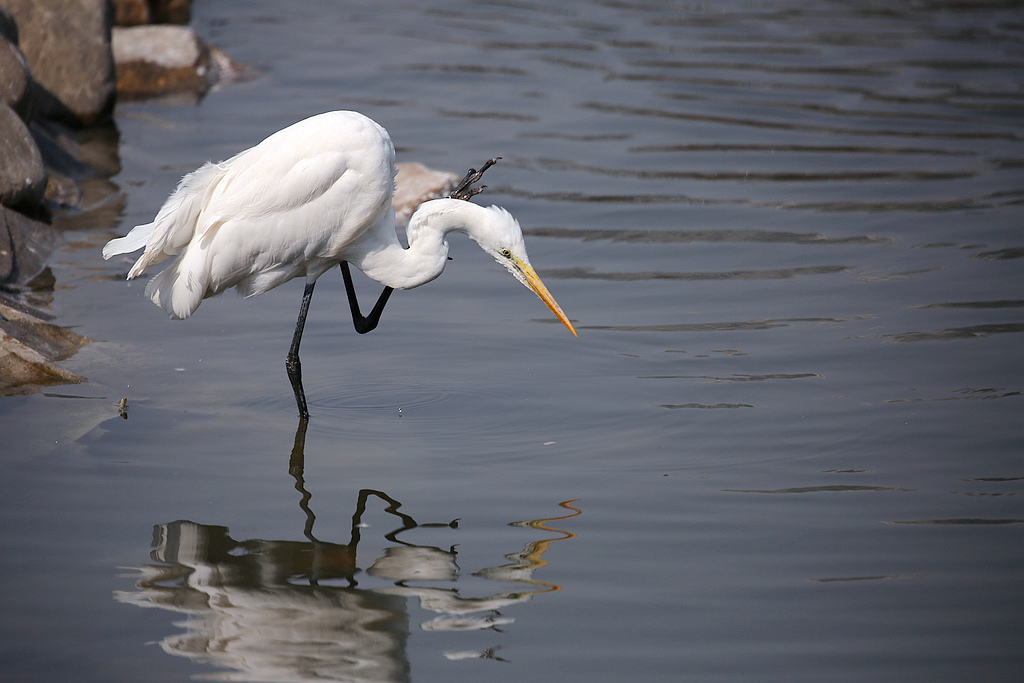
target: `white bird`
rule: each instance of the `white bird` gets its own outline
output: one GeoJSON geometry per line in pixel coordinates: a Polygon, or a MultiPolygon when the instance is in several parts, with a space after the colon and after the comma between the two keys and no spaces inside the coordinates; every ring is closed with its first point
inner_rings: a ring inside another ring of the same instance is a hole
{"type": "Polygon", "coordinates": [[[340,263],[356,330],[361,334],[373,330],[393,289],[411,289],[439,277],[445,266],[449,249],[446,235],[454,231],[466,234],[536,294],[575,336],[575,329],[529,263],[520,225],[507,211],[497,206],[483,207],[467,201],[480,190],[472,186],[496,159],[469,173],[448,198],[425,201],[410,218],[406,231],[408,249],[398,239],[392,202],[396,169],[394,146],[386,130],[368,117],[352,111],[334,111],[310,117],[269,136],[263,142],[221,163],[208,163],[184,177],[152,222],[134,227],[126,236],[109,241],[102,250],[105,258],[146,248],[127,275],[129,280],[172,256],[175,260],[148,283],[145,294],[177,320],[194,314],[202,300],[233,287],[245,297],[258,295],[301,275],[307,281],[286,366],[302,419],[308,419],[298,354],[304,323],[317,277],[340,263]],[[361,316],[348,268],[348,262],[386,287],[368,316],[361,316]]]}

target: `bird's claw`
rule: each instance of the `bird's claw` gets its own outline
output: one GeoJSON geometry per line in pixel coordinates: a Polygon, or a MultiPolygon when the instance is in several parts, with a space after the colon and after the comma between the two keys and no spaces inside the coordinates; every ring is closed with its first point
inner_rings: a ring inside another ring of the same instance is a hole
{"type": "Polygon", "coordinates": [[[480,181],[484,172],[502,158],[500,157],[490,158],[479,170],[471,168],[455,188],[449,193],[448,198],[463,200],[468,201],[474,196],[482,191],[487,186],[471,187],[476,183],[480,181]]]}

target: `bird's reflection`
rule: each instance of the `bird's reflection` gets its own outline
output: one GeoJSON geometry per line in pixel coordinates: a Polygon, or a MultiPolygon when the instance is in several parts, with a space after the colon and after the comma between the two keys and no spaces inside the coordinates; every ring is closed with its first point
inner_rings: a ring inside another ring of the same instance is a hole
{"type": "MultiPolygon", "coordinates": [[[[322,541],[314,535],[315,518],[303,474],[306,421],[300,421],[289,465],[306,519],[302,541],[252,539],[237,542],[226,527],[181,521],[155,525],[151,564],[140,567],[135,590],[114,593],[118,601],[144,607],[158,607],[186,615],[182,632],[164,638],[160,644],[166,652],[230,670],[229,680],[267,681],[343,680],[348,681],[410,681],[410,667],[405,648],[409,629],[407,598],[416,598],[421,608],[438,615],[420,625],[424,631],[500,631],[500,626],[513,621],[499,610],[561,587],[534,579],[534,572],[548,563],[542,557],[552,543],[575,535],[552,528],[549,523],[581,514],[570,501],[560,504],[573,514],[512,524],[551,533],[551,537],[528,543],[522,550],[504,555],[511,563],[479,570],[473,575],[497,582],[518,584],[517,590],[502,590],[483,596],[463,596],[457,584],[460,574],[456,549],[414,544],[398,538],[407,531],[429,527],[457,529],[459,520],[423,525],[401,510],[401,503],[383,492],[366,489],[359,491],[347,544],[322,541]],[[374,587],[359,586],[357,556],[364,512],[377,501],[399,524],[382,537],[391,544],[364,570],[374,587]],[[450,584],[439,588],[428,584],[450,584]]],[[[499,647],[444,653],[450,661],[474,657],[501,660],[494,652],[499,647]]]]}

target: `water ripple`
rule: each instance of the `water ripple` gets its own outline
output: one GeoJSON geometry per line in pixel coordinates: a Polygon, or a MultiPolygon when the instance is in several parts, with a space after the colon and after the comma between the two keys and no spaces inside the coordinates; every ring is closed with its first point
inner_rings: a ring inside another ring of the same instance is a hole
{"type": "MultiPolygon", "coordinates": [[[[641,193],[615,194],[593,194],[577,191],[536,192],[504,187],[491,189],[490,193],[535,200],[575,203],[608,203],[640,205],[655,204],[684,204],[704,206],[723,205],[745,206],[755,208],[771,208],[825,212],[908,213],[927,213],[987,209],[1019,204],[1015,194],[1012,198],[1005,193],[995,192],[963,197],[928,200],[873,201],[869,200],[801,201],[785,200],[766,200],[743,197],[730,199],[699,197],[678,193],[645,194],[641,193]]],[[[1022,249],[1009,249],[1006,256],[995,256],[991,258],[1020,258],[1024,253],[1022,249]]]]}
{"type": "Polygon", "coordinates": [[[710,243],[774,243],[824,245],[842,245],[891,244],[894,240],[888,237],[866,236],[828,237],[819,233],[802,233],[748,229],[694,230],[644,230],[622,229],[590,229],[537,227],[523,229],[524,234],[530,236],[574,239],[583,241],[602,240],[621,242],[652,244],[705,242],[710,243]]]}
{"type": "Polygon", "coordinates": [[[569,279],[623,281],[669,280],[696,281],[708,281],[731,280],[738,281],[761,280],[785,280],[803,276],[832,274],[850,271],[853,267],[843,266],[814,266],[783,269],[709,272],[672,272],[654,271],[625,273],[597,272],[590,268],[553,269],[544,271],[544,278],[565,280],[569,279]]]}
{"type": "MultiPolygon", "coordinates": [[[[747,62],[733,62],[697,60],[661,60],[636,60],[629,63],[630,66],[675,70],[683,72],[691,72],[695,70],[712,69],[735,71],[755,71],[762,73],[849,75],[878,77],[890,74],[893,66],[875,65],[853,65],[849,66],[831,65],[792,65],[770,64],[762,60],[747,62]]],[[[645,78],[649,74],[617,74],[620,77],[632,80],[645,78]]]]}
{"type": "Polygon", "coordinates": [[[931,309],[935,308],[950,309],[966,309],[981,310],[1011,308],[1019,308],[1024,307],[1024,300],[995,300],[989,301],[950,302],[922,304],[908,307],[912,309],[931,309]]]}
{"type": "Polygon", "coordinates": [[[888,524],[899,525],[994,525],[1017,524],[1024,523],[1024,519],[1006,518],[950,518],[946,519],[897,520],[887,522],[888,524]]]}
{"type": "Polygon", "coordinates": [[[978,156],[974,151],[927,147],[913,147],[858,145],[797,144],[785,143],[774,144],[736,143],[692,143],[688,144],[645,145],[629,148],[629,152],[646,153],[761,152],[772,154],[780,152],[822,154],[832,155],[837,154],[895,155],[978,156]]]}
{"type": "Polygon", "coordinates": [[[736,404],[720,403],[711,405],[695,403],[688,403],[686,404],[661,404],[659,407],[670,409],[726,409],[753,408],[756,406],[749,404],[736,404]]]}
{"type": "Polygon", "coordinates": [[[789,326],[793,323],[840,323],[846,320],[833,318],[805,318],[801,319],[770,319],[750,321],[677,324],[634,325],[608,325],[580,326],[581,329],[626,332],[710,332],[764,330],[789,326]]]}
{"type": "Polygon", "coordinates": [[[699,375],[676,375],[642,376],[637,379],[706,379],[714,383],[726,381],[739,382],[758,382],[770,380],[787,380],[811,378],[823,378],[823,375],[815,373],[800,373],[790,374],[781,373],[777,374],[737,374],[727,377],[723,377],[699,375]]]}
{"type": "Polygon", "coordinates": [[[902,487],[859,485],[827,485],[823,486],[797,487],[778,489],[721,489],[725,492],[774,494],[795,494],[829,492],[882,492],[897,491],[901,492],[916,490],[902,487]]]}
{"type": "Polygon", "coordinates": [[[971,339],[986,337],[993,334],[1012,333],[1024,332],[1024,323],[1006,323],[1004,324],[984,324],[962,327],[941,329],[930,332],[907,332],[895,334],[885,334],[879,336],[887,341],[898,343],[903,343],[925,341],[941,341],[971,339]]]}
{"type": "Polygon", "coordinates": [[[1008,260],[1024,258],[1024,248],[1017,247],[1013,248],[1009,248],[975,254],[974,257],[985,260],[1008,260]]]}
{"type": "Polygon", "coordinates": [[[1012,390],[1008,390],[1001,388],[982,388],[980,389],[968,388],[957,390],[952,393],[961,394],[957,396],[949,396],[934,398],[889,399],[884,401],[888,404],[934,402],[969,400],[991,400],[1004,398],[1021,396],[1024,392],[1012,390]]]}
{"type": "Polygon", "coordinates": [[[721,115],[701,114],[689,112],[590,101],[578,105],[582,108],[602,113],[617,114],[632,117],[670,119],[734,125],[755,129],[769,129],[824,133],[831,135],[869,136],[878,137],[898,137],[951,140],[1003,140],[1017,143],[1023,139],[1018,133],[1006,131],[991,131],[956,129],[937,131],[916,128],[906,129],[854,128],[776,120],[721,115]]]}
{"type": "Polygon", "coordinates": [[[837,170],[828,172],[790,171],[763,172],[751,171],[683,171],[640,169],[616,169],[583,164],[557,159],[539,159],[538,163],[545,169],[563,171],[578,171],[615,177],[625,177],[643,180],[671,180],[783,182],[839,182],[890,181],[913,182],[966,179],[977,175],[976,171],[935,171],[929,170],[859,171],[837,170]]]}
{"type": "Polygon", "coordinates": [[[399,70],[423,72],[432,72],[463,75],[468,74],[525,76],[530,73],[524,69],[505,66],[489,66],[477,64],[440,64],[418,63],[416,64],[398,65],[389,67],[385,70],[399,70]]]}
{"type": "Polygon", "coordinates": [[[498,112],[492,111],[476,111],[454,110],[440,109],[436,112],[442,116],[454,118],[483,119],[490,119],[523,122],[530,122],[537,121],[539,117],[532,114],[525,114],[502,111],[498,112]]]}
{"type": "Polygon", "coordinates": [[[922,574],[887,574],[883,575],[856,576],[842,577],[827,577],[811,579],[809,580],[821,583],[846,582],[866,581],[893,580],[911,578],[919,578],[925,576],[922,574]]]}

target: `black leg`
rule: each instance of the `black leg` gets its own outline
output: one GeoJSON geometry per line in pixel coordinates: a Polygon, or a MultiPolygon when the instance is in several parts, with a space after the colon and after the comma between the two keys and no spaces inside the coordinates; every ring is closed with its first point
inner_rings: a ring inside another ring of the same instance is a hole
{"type": "Polygon", "coordinates": [[[301,375],[301,366],[299,358],[299,348],[309,306],[314,290],[315,282],[306,282],[302,302],[290,350],[286,358],[286,368],[293,390],[299,413],[300,420],[308,420],[309,414],[302,384],[301,375]]]}
{"type": "Polygon", "coordinates": [[[380,317],[393,289],[389,287],[385,287],[369,315],[365,317],[360,313],[358,302],[351,277],[348,262],[341,261],[340,265],[343,275],[355,329],[360,334],[365,334],[375,329],[379,322],[380,317]]]}

